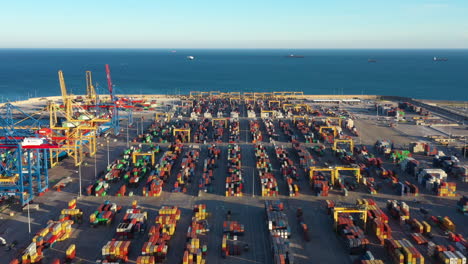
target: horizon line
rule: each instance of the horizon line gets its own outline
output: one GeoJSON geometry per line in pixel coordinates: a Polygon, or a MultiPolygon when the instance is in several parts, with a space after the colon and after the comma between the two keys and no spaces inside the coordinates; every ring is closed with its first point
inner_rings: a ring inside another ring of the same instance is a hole
{"type": "Polygon", "coordinates": [[[468,50],[468,47],[464,48],[292,48],[294,47],[288,48],[137,48],[133,47],[127,48],[108,48],[86,47],[53,47],[49,48],[39,47],[18,47],[20,48],[12,47],[0,47],[0,50],[172,50],[223,50],[292,50],[290,49],[299,50],[468,50]]]}

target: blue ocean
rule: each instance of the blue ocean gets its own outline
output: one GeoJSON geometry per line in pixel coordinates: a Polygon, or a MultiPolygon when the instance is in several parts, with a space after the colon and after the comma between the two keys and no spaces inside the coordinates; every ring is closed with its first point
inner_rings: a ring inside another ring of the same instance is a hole
{"type": "Polygon", "coordinates": [[[447,99],[468,100],[468,50],[274,50],[210,50],[206,49],[184,50],[153,49],[149,50],[89,49],[0,49],[0,101],[15,100],[31,97],[61,95],[57,74],[57,70],[63,70],[68,91],[74,94],[84,94],[86,90],[85,71],[90,70],[93,74],[93,82],[97,83],[98,93],[107,94],[107,86],[104,64],[110,64],[113,82],[117,93],[136,94],[183,94],[192,91],[234,91],[253,92],[276,91],[303,91],[307,94],[369,94],[405,96],[424,99],[447,99]],[[447,58],[447,61],[434,61],[434,57],[447,58]],[[286,57],[291,54],[303,56],[303,58],[286,57]],[[186,56],[194,56],[194,60],[189,60],[186,56]],[[377,62],[368,62],[369,58],[377,62]]]}

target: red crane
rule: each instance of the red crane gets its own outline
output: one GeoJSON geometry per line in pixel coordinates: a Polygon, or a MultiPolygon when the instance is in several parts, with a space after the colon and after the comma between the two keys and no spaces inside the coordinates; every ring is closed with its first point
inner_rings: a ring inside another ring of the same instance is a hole
{"type": "Polygon", "coordinates": [[[114,97],[112,81],[111,79],[110,68],[108,64],[105,65],[106,71],[107,81],[108,85],[108,89],[110,94],[111,100],[113,102],[115,102],[115,98],[114,97]]]}

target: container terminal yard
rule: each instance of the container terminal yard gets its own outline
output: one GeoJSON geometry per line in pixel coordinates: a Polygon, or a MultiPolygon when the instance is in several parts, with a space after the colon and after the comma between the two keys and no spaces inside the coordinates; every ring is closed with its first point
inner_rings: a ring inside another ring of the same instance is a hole
{"type": "Polygon", "coordinates": [[[0,223],[1,263],[349,263],[466,263],[468,243],[468,181],[466,113],[419,100],[391,96],[306,95],[301,92],[244,93],[198,92],[177,96],[141,95],[115,95],[107,65],[109,95],[95,94],[91,72],[86,72],[85,96],[68,94],[63,72],[58,72],[62,96],[1,104],[0,166],[1,218],[0,223]]]}

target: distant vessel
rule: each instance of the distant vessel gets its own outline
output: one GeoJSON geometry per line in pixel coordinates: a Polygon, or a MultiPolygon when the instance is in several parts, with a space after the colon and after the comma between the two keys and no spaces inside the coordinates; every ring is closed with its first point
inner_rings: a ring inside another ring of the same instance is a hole
{"type": "Polygon", "coordinates": [[[195,58],[194,56],[187,56],[187,59],[192,60],[196,59],[195,58]]]}
{"type": "Polygon", "coordinates": [[[292,58],[303,58],[305,57],[301,55],[297,55],[291,54],[285,57],[292,58]]]}
{"type": "Polygon", "coordinates": [[[435,57],[434,56],[433,61],[448,61],[448,59],[446,58],[439,58],[435,57]]]}
{"type": "Polygon", "coordinates": [[[172,50],[171,53],[176,53],[177,51],[176,50],[172,50]]]}
{"type": "Polygon", "coordinates": [[[368,59],[368,62],[371,63],[375,63],[378,61],[374,59],[368,59]]]}

